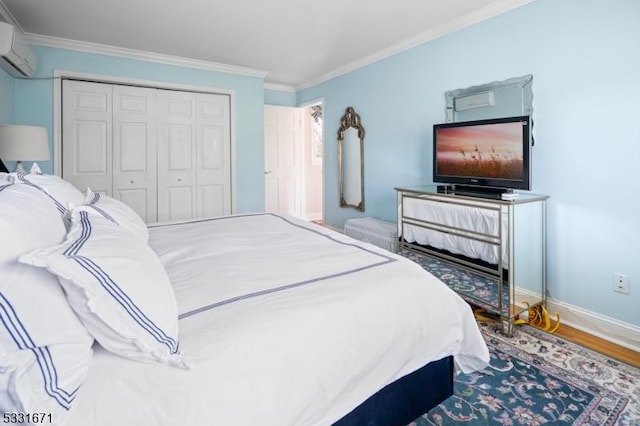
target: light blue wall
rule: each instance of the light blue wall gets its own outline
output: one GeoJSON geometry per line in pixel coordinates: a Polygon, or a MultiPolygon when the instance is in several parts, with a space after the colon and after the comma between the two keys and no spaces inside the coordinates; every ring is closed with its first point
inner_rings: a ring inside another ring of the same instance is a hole
{"type": "MultiPolygon", "coordinates": [[[[366,215],[396,221],[396,186],[422,184],[431,181],[432,124],[444,121],[445,91],[529,74],[533,75],[534,111],[536,144],[532,154],[533,192],[551,195],[548,210],[548,272],[550,297],[640,327],[640,222],[637,218],[640,207],[640,146],[637,101],[640,97],[640,5],[637,0],[539,0],[492,19],[433,41],[298,93],[298,104],[320,97],[324,98],[326,134],[332,135],[345,108],[352,105],[360,115],[366,131],[365,156],[366,215]],[[612,275],[615,271],[631,276],[631,296],[612,292],[612,275]]],[[[325,141],[325,219],[329,225],[341,227],[346,218],[360,216],[355,210],[338,208],[336,146],[335,138],[327,137],[325,141]]]]}
{"type": "MultiPolygon", "coordinates": [[[[14,120],[14,79],[8,74],[0,68],[0,124],[13,124],[14,120]]],[[[5,161],[4,163],[8,170],[12,170],[15,164],[14,162],[5,161]]]]}
{"type": "Polygon", "coordinates": [[[0,124],[13,124],[14,118],[14,79],[8,74],[0,68],[0,124]]]}
{"type": "Polygon", "coordinates": [[[295,108],[297,100],[296,92],[277,90],[269,89],[265,89],[264,91],[265,101],[265,105],[291,106],[295,108]]]}
{"type": "MultiPolygon", "coordinates": [[[[86,53],[62,49],[34,46],[38,59],[38,70],[37,77],[52,77],[54,69],[90,73],[116,77],[138,79],[232,90],[235,96],[235,108],[232,112],[235,122],[236,163],[234,171],[236,175],[236,212],[264,211],[264,193],[263,164],[264,149],[263,138],[263,119],[264,91],[262,78],[244,76],[155,63],[110,56],[86,53]]],[[[29,124],[47,127],[51,145],[53,132],[53,80],[16,80],[15,89],[15,123],[20,124],[29,124]]],[[[51,163],[39,163],[44,172],[52,172],[53,168],[51,163]]]]}

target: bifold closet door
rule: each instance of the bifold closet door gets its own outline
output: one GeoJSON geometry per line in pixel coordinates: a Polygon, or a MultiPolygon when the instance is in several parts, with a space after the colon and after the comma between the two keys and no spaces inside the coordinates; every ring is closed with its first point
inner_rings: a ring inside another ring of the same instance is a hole
{"type": "Polygon", "coordinates": [[[62,176],[82,190],[88,187],[119,199],[131,207],[148,223],[159,221],[183,220],[231,214],[231,164],[230,95],[222,95],[69,80],[63,80],[62,139],[62,176]]]}
{"type": "Polygon", "coordinates": [[[230,148],[229,99],[228,95],[222,95],[160,90],[158,103],[160,111],[159,115],[158,156],[158,220],[163,221],[181,220],[204,217],[214,217],[231,213],[230,148]]]}
{"type": "Polygon", "coordinates": [[[113,88],[111,84],[92,83],[69,80],[63,80],[62,155],[62,177],[83,191],[88,187],[97,192],[113,195],[112,142],[112,100],[113,88]]]}
{"type": "Polygon", "coordinates": [[[197,196],[197,216],[202,217],[213,217],[231,214],[231,173],[230,166],[231,162],[230,127],[230,101],[228,95],[196,94],[196,121],[197,125],[196,140],[197,157],[196,174],[197,196]]]}
{"type": "Polygon", "coordinates": [[[131,207],[147,222],[157,222],[157,185],[156,178],[157,130],[156,93],[155,89],[68,80],[63,80],[62,176],[83,191],[89,186],[94,192],[104,193],[122,201],[131,207]]]}
{"type": "Polygon", "coordinates": [[[158,97],[160,128],[158,138],[158,221],[186,220],[196,217],[196,171],[195,94],[175,91],[161,90],[158,97]]]}
{"type": "Polygon", "coordinates": [[[114,85],[113,90],[113,196],[131,207],[148,223],[157,222],[157,125],[156,94],[157,90],[148,88],[114,85]]]}

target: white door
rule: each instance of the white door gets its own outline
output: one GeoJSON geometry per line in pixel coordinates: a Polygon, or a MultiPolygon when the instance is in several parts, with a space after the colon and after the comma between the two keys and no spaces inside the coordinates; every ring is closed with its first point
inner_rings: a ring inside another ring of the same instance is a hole
{"type": "Polygon", "coordinates": [[[300,166],[302,151],[300,136],[300,113],[298,108],[277,106],[265,106],[265,209],[269,212],[285,213],[301,217],[301,199],[300,166]]]}
{"type": "Polygon", "coordinates": [[[231,175],[230,100],[229,95],[221,95],[160,90],[158,99],[159,111],[158,158],[158,220],[184,220],[203,217],[213,217],[231,214],[231,175]]]}
{"type": "Polygon", "coordinates": [[[62,177],[83,191],[89,186],[93,191],[113,195],[112,166],[112,85],[88,82],[65,80],[61,83],[63,87],[63,109],[62,132],[63,142],[62,157],[62,177]]]}
{"type": "Polygon", "coordinates": [[[228,95],[196,94],[196,132],[197,156],[196,173],[197,197],[197,217],[213,217],[231,214],[231,175],[230,171],[231,157],[230,132],[230,101],[228,95]]]}
{"type": "Polygon", "coordinates": [[[65,80],[63,84],[62,108],[62,176],[82,190],[89,186],[96,192],[101,192],[119,199],[131,207],[147,222],[181,220],[232,214],[230,96],[100,83],[65,80]]]}
{"type": "Polygon", "coordinates": [[[192,93],[165,90],[161,90],[159,94],[159,119],[160,125],[158,137],[158,221],[164,221],[185,220],[197,217],[196,190],[196,95],[192,93]]]}
{"type": "Polygon", "coordinates": [[[157,168],[156,164],[157,146],[157,130],[156,89],[125,86],[113,86],[113,196],[131,207],[148,223],[157,221],[157,168]]]}

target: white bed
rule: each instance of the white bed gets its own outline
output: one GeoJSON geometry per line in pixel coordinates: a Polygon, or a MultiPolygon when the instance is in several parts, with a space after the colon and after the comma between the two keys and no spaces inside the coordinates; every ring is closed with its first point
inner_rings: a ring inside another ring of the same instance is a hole
{"type": "MultiPolygon", "coordinates": [[[[328,425],[337,421],[384,387],[432,362],[453,355],[457,369],[468,373],[488,365],[488,351],[468,305],[447,286],[409,260],[306,221],[272,214],[252,214],[149,227],[148,243],[162,263],[174,290],[178,316],[179,352],[188,370],[175,363],[141,362],[116,355],[94,342],[91,363],[65,420],[66,425],[278,425],[328,425]]],[[[20,260],[40,266],[26,255],[20,260]]]]}

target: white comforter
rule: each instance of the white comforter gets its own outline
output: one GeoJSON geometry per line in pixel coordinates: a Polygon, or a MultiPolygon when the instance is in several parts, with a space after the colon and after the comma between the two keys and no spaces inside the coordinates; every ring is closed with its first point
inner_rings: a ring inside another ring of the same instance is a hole
{"type": "Polygon", "coordinates": [[[162,260],[174,285],[179,308],[181,349],[190,365],[190,370],[129,361],[97,348],[94,363],[70,413],[70,425],[328,425],[342,417],[382,387],[424,365],[448,355],[454,355],[457,367],[466,373],[486,366],[489,353],[467,304],[440,281],[409,260],[304,221],[268,214],[225,217],[226,218],[150,228],[150,243],[162,260]]]}

